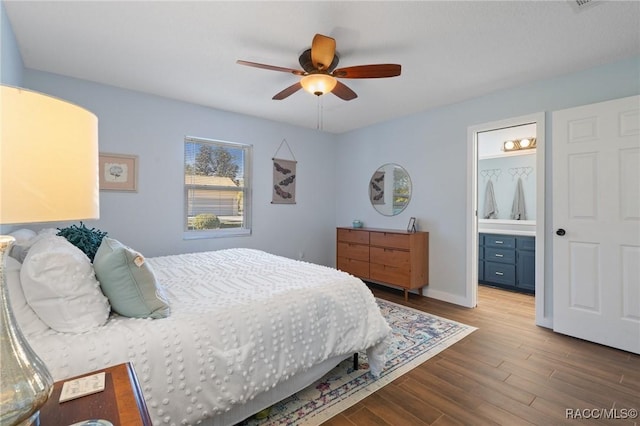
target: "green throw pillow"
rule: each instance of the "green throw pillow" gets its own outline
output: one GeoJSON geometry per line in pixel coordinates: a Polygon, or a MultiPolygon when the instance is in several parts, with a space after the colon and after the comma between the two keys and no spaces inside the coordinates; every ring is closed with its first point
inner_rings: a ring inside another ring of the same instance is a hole
{"type": "Polygon", "coordinates": [[[158,284],[152,269],[141,254],[124,245],[115,239],[104,237],[96,253],[93,264],[95,273],[103,292],[109,300],[112,310],[123,316],[141,318],[163,318],[169,316],[170,309],[162,290],[158,284]]]}

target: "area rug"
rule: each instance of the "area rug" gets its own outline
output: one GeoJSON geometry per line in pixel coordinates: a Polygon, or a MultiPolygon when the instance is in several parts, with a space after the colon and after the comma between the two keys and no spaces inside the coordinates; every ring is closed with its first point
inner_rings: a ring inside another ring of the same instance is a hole
{"type": "Polygon", "coordinates": [[[345,360],[319,380],[301,391],[271,407],[268,417],[260,420],[252,418],[240,423],[245,426],[294,425],[318,425],[358,402],[364,398],[473,332],[476,328],[380,299],[376,300],[392,331],[392,340],[387,353],[387,363],[380,377],[376,380],[368,370],[366,353],[359,353],[360,368],[354,372],[352,359],[345,360]]]}

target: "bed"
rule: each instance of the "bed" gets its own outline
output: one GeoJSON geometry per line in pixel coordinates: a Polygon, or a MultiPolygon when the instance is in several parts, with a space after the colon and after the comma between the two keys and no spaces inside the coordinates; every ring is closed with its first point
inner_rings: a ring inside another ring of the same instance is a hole
{"type": "MultiPolygon", "coordinates": [[[[146,259],[168,300],[171,312],[166,318],[154,319],[131,318],[111,313],[103,325],[81,333],[61,332],[48,328],[25,333],[29,342],[48,367],[56,381],[127,361],[134,365],[153,423],[159,425],[199,424],[232,425],[307,386],[346,358],[360,351],[366,351],[372,373],[377,376],[383,368],[389,327],[379,311],[372,294],[361,280],[331,268],[289,259],[253,249],[228,249],[217,251],[166,256],[146,259]]],[[[14,270],[21,267],[14,261],[14,270]]]]}

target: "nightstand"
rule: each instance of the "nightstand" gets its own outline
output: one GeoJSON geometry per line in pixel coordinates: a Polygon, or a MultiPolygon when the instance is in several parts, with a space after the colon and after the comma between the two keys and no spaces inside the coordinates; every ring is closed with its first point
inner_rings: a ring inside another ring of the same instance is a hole
{"type": "Polygon", "coordinates": [[[110,421],[115,426],[151,426],[152,424],[140,386],[133,367],[130,363],[125,363],[99,370],[76,377],[56,382],[52,393],[46,404],[40,409],[40,423],[44,426],[64,426],[81,421],[93,419],[104,419],[110,421]],[[94,374],[102,371],[106,372],[105,383],[105,391],[85,396],[62,403],[58,403],[63,383],[69,380],[94,374]]]}

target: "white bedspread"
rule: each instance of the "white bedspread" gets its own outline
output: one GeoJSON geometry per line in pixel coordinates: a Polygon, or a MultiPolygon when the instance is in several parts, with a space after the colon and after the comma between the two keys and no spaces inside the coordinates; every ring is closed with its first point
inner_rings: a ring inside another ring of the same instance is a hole
{"type": "Polygon", "coordinates": [[[105,326],[93,331],[76,335],[48,331],[28,340],[58,380],[127,361],[134,364],[154,425],[192,424],[250,400],[299,372],[336,355],[346,355],[366,348],[374,375],[381,371],[389,327],[380,312],[371,293],[359,279],[327,267],[296,261],[251,249],[226,250],[161,257],[148,259],[168,296],[172,312],[169,318],[153,320],[112,317],[105,326]]]}

